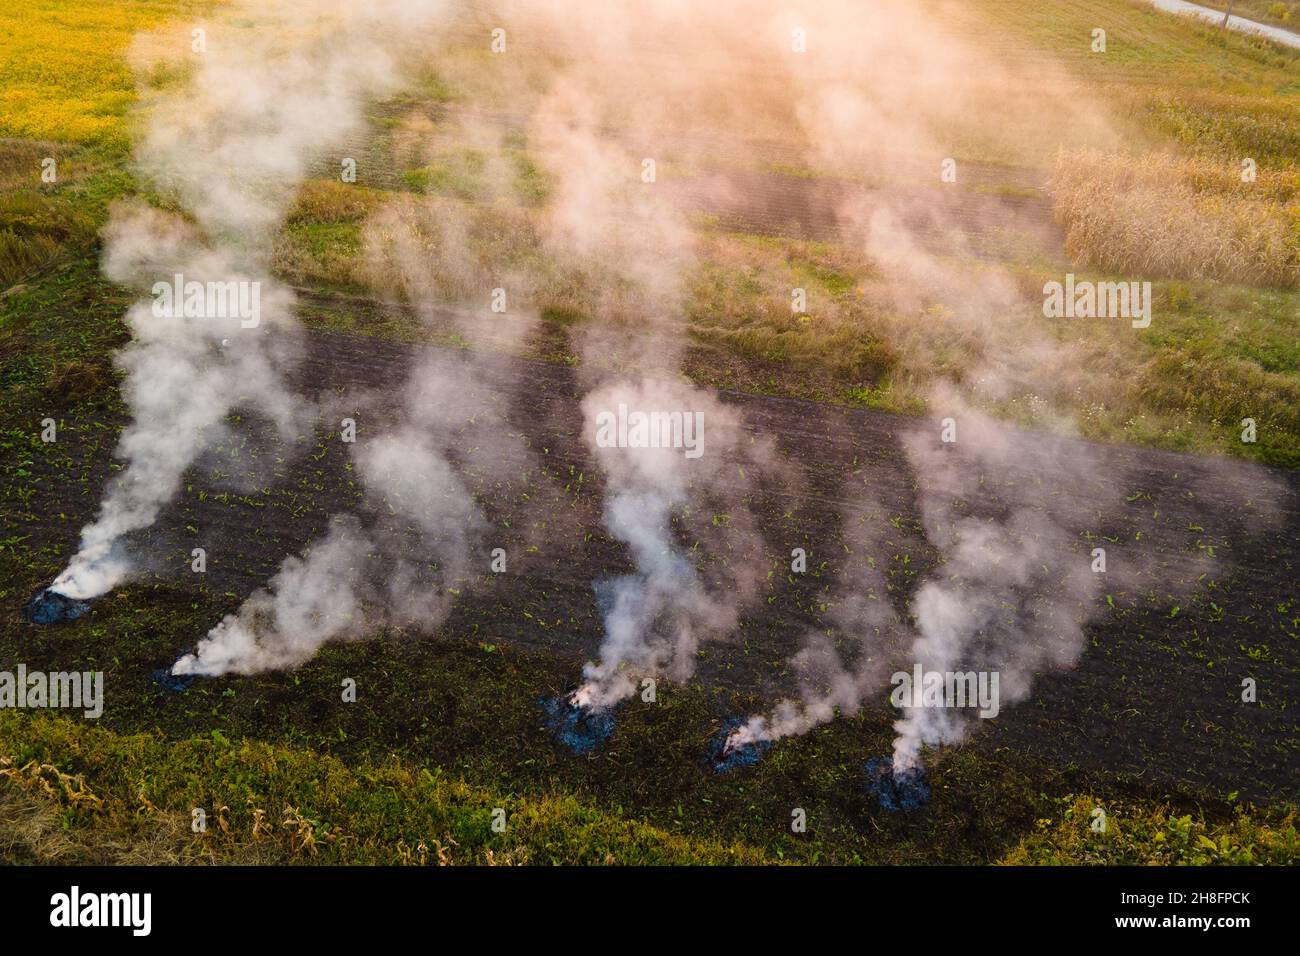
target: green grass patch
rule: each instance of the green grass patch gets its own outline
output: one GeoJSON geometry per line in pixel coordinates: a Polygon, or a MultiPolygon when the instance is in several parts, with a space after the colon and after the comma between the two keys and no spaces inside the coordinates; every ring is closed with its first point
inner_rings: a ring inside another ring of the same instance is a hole
{"type": "Polygon", "coordinates": [[[353,766],[310,750],[247,740],[232,742],[217,730],[203,736],[169,742],[153,734],[119,735],[65,718],[40,716],[27,719],[6,711],[0,720],[0,858],[19,863],[166,863],[475,864],[754,864],[768,861],[763,853],[737,843],[686,838],[586,805],[569,793],[529,797],[472,786],[440,770],[413,766],[396,759],[353,766]],[[203,811],[204,830],[194,833],[195,810],[203,811]],[[503,812],[504,830],[492,827],[496,812],[503,812]]]}
{"type": "Polygon", "coordinates": [[[1002,862],[1014,865],[1106,865],[1159,866],[1184,865],[1292,865],[1300,856],[1300,842],[1294,809],[1267,814],[1253,814],[1240,806],[1228,817],[1210,821],[1200,814],[1180,813],[1166,805],[1147,805],[1126,801],[1111,804],[1094,796],[1070,795],[1057,799],[1054,812],[1036,822],[1036,832],[1007,853],[1002,862]]]}

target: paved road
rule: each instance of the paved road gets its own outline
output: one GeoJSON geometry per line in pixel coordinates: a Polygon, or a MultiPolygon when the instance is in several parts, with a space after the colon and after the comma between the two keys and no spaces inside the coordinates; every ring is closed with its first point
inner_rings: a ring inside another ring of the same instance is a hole
{"type": "MultiPolygon", "coordinates": [[[[1300,34],[1278,27],[1262,24],[1255,21],[1233,15],[1229,18],[1228,27],[1233,30],[1262,36],[1291,47],[1300,48],[1300,34]]],[[[1195,16],[1217,23],[1223,22],[1223,12],[1183,0],[1152,0],[1155,6],[1166,11],[1195,16]]]]}

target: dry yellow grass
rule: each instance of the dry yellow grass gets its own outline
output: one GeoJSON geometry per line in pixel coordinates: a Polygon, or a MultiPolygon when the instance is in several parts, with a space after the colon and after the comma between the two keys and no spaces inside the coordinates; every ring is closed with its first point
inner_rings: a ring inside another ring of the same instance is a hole
{"type": "Polygon", "coordinates": [[[500,794],[397,759],[348,765],[330,756],[273,743],[227,740],[219,733],[188,740],[166,740],[150,734],[122,735],[67,718],[0,711],[0,862],[83,864],[439,864],[759,863],[771,860],[760,850],[738,843],[686,838],[581,802],[576,796],[552,792],[522,796],[500,794]],[[506,809],[511,824],[504,834],[489,825],[496,807],[506,809]],[[205,809],[205,828],[196,833],[192,825],[194,807],[205,809]]]}
{"type": "Polygon", "coordinates": [[[1066,248],[1075,262],[1118,273],[1210,280],[1287,288],[1300,287],[1300,172],[1259,170],[1255,181],[1244,181],[1242,168],[1221,161],[1156,154],[1141,156],[1082,151],[1059,154],[1053,179],[1056,217],[1066,230],[1066,248]]]}
{"type": "MultiPolygon", "coordinates": [[[[0,136],[78,143],[109,143],[123,147],[128,141],[124,118],[135,97],[135,76],[127,55],[137,34],[175,16],[196,16],[213,5],[205,0],[31,0],[0,5],[0,129],[0,136]]],[[[188,35],[178,28],[173,38],[178,45],[187,41],[188,35]]]]}

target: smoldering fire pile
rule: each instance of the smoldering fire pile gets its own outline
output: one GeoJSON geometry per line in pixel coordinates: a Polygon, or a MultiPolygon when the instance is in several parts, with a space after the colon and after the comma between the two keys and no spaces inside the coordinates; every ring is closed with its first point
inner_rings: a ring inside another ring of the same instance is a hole
{"type": "Polygon", "coordinates": [[[541,699],[537,702],[543,711],[546,725],[558,742],[578,756],[589,755],[606,743],[613,732],[616,722],[612,707],[588,707],[576,702],[574,693],[541,699]]]}
{"type": "Polygon", "coordinates": [[[180,661],[194,653],[193,648],[177,657],[170,666],[154,669],[151,674],[151,679],[154,684],[169,692],[178,693],[188,690],[196,680],[198,675],[187,673],[176,673],[174,669],[180,661]]]}
{"type": "Polygon", "coordinates": [[[889,812],[912,811],[924,807],[929,801],[931,793],[924,768],[919,764],[899,768],[891,757],[883,756],[870,759],[864,766],[864,772],[867,791],[878,799],[882,808],[889,812]]]}
{"type": "Polygon", "coordinates": [[[757,764],[771,746],[771,741],[766,739],[744,740],[739,732],[746,722],[743,718],[736,716],[728,719],[710,742],[708,754],[710,765],[715,773],[727,773],[757,764]]]}
{"type": "Polygon", "coordinates": [[[50,586],[39,589],[31,598],[24,609],[24,616],[28,622],[39,625],[49,625],[77,620],[89,611],[91,602],[76,599],[63,594],[50,586]]]}
{"type": "MultiPolygon", "coordinates": [[[[594,752],[607,742],[616,725],[615,713],[621,701],[594,703],[585,684],[566,694],[539,700],[547,728],[558,742],[576,755],[585,756],[594,752]]],[[[614,582],[603,580],[593,584],[593,594],[602,619],[607,619],[614,610],[617,599],[614,582]]]]}

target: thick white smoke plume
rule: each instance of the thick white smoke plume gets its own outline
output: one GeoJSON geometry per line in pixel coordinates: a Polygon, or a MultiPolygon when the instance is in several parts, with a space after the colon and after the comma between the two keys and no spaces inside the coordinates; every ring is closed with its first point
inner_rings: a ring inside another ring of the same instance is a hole
{"type": "MultiPolygon", "coordinates": [[[[959,442],[944,444],[937,430],[910,433],[904,444],[920,485],[918,501],[927,538],[942,554],[942,565],[915,593],[911,607],[918,633],[908,659],[928,673],[973,672],[998,675],[1001,706],[1025,698],[1037,673],[1074,664],[1085,646],[1083,624],[1098,612],[1101,575],[1094,572],[1088,548],[1082,546],[1077,527],[1079,497],[1102,473],[1100,460],[1082,443],[1008,430],[969,408],[959,410],[959,442]]],[[[908,707],[895,726],[894,769],[908,769],[918,763],[921,746],[955,742],[964,736],[972,714],[945,700],[946,706],[908,707]]],[[[1089,502],[1110,505],[1102,496],[1089,502]]]]}
{"type": "MultiPolygon", "coordinates": [[[[627,546],[634,572],[596,584],[605,630],[598,659],[587,664],[572,703],[588,709],[605,709],[632,695],[643,677],[665,676],[681,681],[693,675],[699,643],[729,635],[767,568],[747,497],[773,461],[769,444],[752,441],[733,410],[679,377],[685,342],[681,332],[684,283],[694,259],[694,235],[647,170],[646,157],[622,142],[610,124],[623,113],[643,65],[636,57],[681,22],[685,9],[674,2],[653,9],[585,3],[578,5],[589,35],[556,40],[570,56],[534,109],[528,140],[545,162],[554,185],[545,220],[544,248],[562,262],[579,263],[602,283],[591,325],[581,332],[584,438],[605,475],[604,521],[609,533],[627,546]],[[661,447],[640,447],[609,422],[626,416],[670,422],[661,447]],[[713,525],[714,507],[726,515],[725,528],[713,525]]],[[[639,94],[637,134],[651,137],[672,111],[666,90],[639,94]]],[[[559,6],[540,4],[539,29],[560,38],[559,6]]]]}
{"type": "Polygon", "coordinates": [[[375,437],[360,434],[351,451],[366,495],[362,515],[335,518],[324,540],[312,543],[301,556],[290,556],[270,583],[212,629],[194,651],[173,664],[172,673],[211,676],[292,667],[306,662],[328,641],[352,638],[382,625],[433,627],[445,617],[457,592],[471,578],[470,557],[480,550],[486,523],[452,456],[472,445],[482,468],[504,460],[497,447],[506,430],[494,414],[471,357],[453,354],[430,356],[413,367],[400,406],[400,424],[375,437]]]}
{"type": "Polygon", "coordinates": [[[213,676],[229,672],[247,673],[299,665],[310,659],[322,644],[367,625],[363,604],[367,595],[360,586],[360,571],[372,545],[355,520],[337,521],[326,538],[301,557],[290,556],[265,588],[257,592],[243,605],[238,614],[229,615],[202,640],[194,652],[185,655],[174,664],[171,673],[213,676]]]}
{"type": "MultiPolygon", "coordinates": [[[[309,545],[302,556],[289,556],[274,579],[210,631],[194,651],[174,664],[172,673],[211,676],[293,667],[308,661],[326,642],[359,636],[379,626],[434,628],[445,619],[457,594],[473,584],[473,560],[485,567],[487,522],[475,499],[469,475],[517,474],[526,469],[524,455],[502,408],[501,382],[489,381],[476,350],[432,351],[414,361],[396,403],[389,388],[380,384],[372,393],[343,395],[330,406],[341,415],[360,415],[361,430],[350,450],[365,497],[361,515],[336,518],[324,540],[309,545]],[[371,435],[365,422],[385,422],[371,435]]],[[[475,350],[516,345],[536,321],[530,309],[516,305],[509,314],[446,307],[490,288],[496,280],[463,249],[464,213],[429,198],[397,195],[372,215],[368,254],[375,279],[395,288],[430,329],[447,322],[475,350]]],[[[509,185],[498,181],[493,191],[508,199],[509,185]]]]}
{"type": "Polygon", "coordinates": [[[176,200],[185,216],[127,205],[115,210],[106,232],[105,271],[114,280],[151,292],[156,282],[240,283],[260,297],[261,311],[255,320],[228,308],[196,317],[158,318],[153,299],[142,298],[127,314],[134,340],[116,359],[127,378],[123,393],[133,418],[117,448],[127,467],[110,487],[96,520],[82,531],[80,550],[54,584],[55,591],[81,599],[105,594],[131,572],[132,562],[122,546],[123,536],[150,526],[178,489],[184,472],[217,436],[226,413],[238,404],[271,418],[288,439],[307,418],[283,385],[283,371],[292,356],[292,295],[267,275],[271,239],[311,162],[320,150],[341,142],[360,127],[363,102],[395,87],[399,54],[412,28],[431,22],[445,8],[444,0],[382,0],[361,4],[343,0],[245,0],[222,9],[223,25],[209,29],[204,52],[196,53],[192,77],[154,105],[137,157],[140,174],[176,200]]]}
{"type": "MultiPolygon", "coordinates": [[[[900,664],[899,644],[908,631],[890,604],[884,567],[889,550],[877,510],[846,511],[844,518],[845,559],[830,601],[828,623],[853,645],[851,660],[841,655],[830,636],[817,630],[804,634],[804,645],[790,662],[800,681],[800,697],[783,699],[768,713],[754,716],[733,731],[727,741],[728,749],[802,734],[843,714],[856,712],[887,684],[889,673],[900,664]]],[[[851,478],[845,485],[845,496],[857,499],[861,482],[851,478]]]]}
{"type": "Polygon", "coordinates": [[[285,334],[293,295],[254,270],[249,272],[230,249],[205,247],[197,229],[170,215],[134,204],[117,207],[105,233],[104,271],[112,280],[136,286],[160,279],[169,283],[172,269],[183,273],[187,281],[260,282],[261,326],[255,329],[242,329],[239,317],[198,319],[175,314],[156,315],[149,300],[136,302],[126,316],[135,338],[115,359],[126,376],[122,395],[135,417],[119,438],[118,454],[128,465],[110,487],[96,520],[82,530],[80,551],[53,584],[55,590],[77,599],[93,598],[113,588],[133,567],[119,540],[123,535],[148,527],[179,486],[185,469],[225,431],[224,416],[235,403],[245,404],[276,424],[283,438],[292,439],[301,414],[300,403],[283,389],[280,371],[293,354],[293,339],[285,334]]]}
{"type": "Polygon", "coordinates": [[[736,626],[740,611],[753,599],[766,566],[760,555],[761,542],[746,497],[771,459],[768,444],[755,442],[741,427],[736,415],[707,393],[681,382],[643,380],[633,383],[614,381],[592,390],[582,402],[588,442],[606,477],[605,525],[612,535],[627,545],[635,571],[597,584],[606,629],[598,660],[586,665],[583,682],[572,698],[576,705],[596,709],[608,707],[636,693],[640,678],[664,676],[683,682],[693,674],[700,642],[729,635],[736,626]],[[658,434],[667,439],[680,421],[684,444],[676,447],[621,447],[601,439],[616,437],[620,408],[632,415],[653,412],[667,422],[658,434]],[[725,521],[720,527],[712,519],[725,512],[725,521]]]}
{"type": "MultiPolygon", "coordinates": [[[[944,380],[942,365],[930,400],[935,411],[955,419],[961,434],[956,444],[940,444],[938,422],[915,428],[903,442],[918,485],[918,503],[929,543],[939,551],[940,568],[914,594],[910,609],[913,624],[897,616],[885,600],[881,575],[865,558],[881,531],[849,527],[845,532],[858,545],[838,584],[833,624],[855,648],[855,661],[843,662],[822,633],[812,634],[796,662],[803,677],[802,695],[750,720],[730,735],[728,747],[805,732],[843,712],[854,712],[886,690],[891,672],[921,663],[927,671],[1000,671],[1002,700],[1015,701],[1027,694],[1034,673],[1074,662],[1082,648],[1082,624],[1094,611],[1095,578],[1063,515],[1074,502],[1059,495],[1060,479],[1092,486],[1098,465],[1078,442],[1070,446],[1068,467],[1058,460],[1061,438],[1002,430],[974,409],[973,398],[997,401],[1024,391],[1044,391],[1065,358],[1057,344],[1024,323],[1032,308],[1011,273],[983,259],[965,236],[968,224],[909,181],[937,180],[942,161],[952,156],[963,113],[998,111],[994,99],[1031,81],[963,37],[959,22],[941,22],[914,7],[888,3],[890,30],[861,31],[844,24],[839,4],[818,13],[811,36],[819,37],[818,66],[793,76],[795,113],[805,129],[813,164],[853,171],[867,180],[838,210],[842,233],[859,243],[888,283],[884,308],[897,315],[916,315],[937,301],[951,312],[950,334],[986,336],[996,344],[960,384],[944,380]],[[962,497],[992,510],[968,516],[956,509],[962,497]],[[1015,475],[1010,495],[999,489],[1015,475]]],[[[921,744],[960,740],[969,716],[940,708],[909,708],[896,727],[895,766],[900,770],[915,764],[921,744]]],[[[1053,128],[1102,141],[1113,135],[1087,100],[1049,83],[1038,108],[1054,108],[1055,118],[1042,114],[1041,139],[1053,128]]],[[[913,331],[896,321],[889,334],[931,336],[937,351],[943,344],[929,329],[913,331]]],[[[867,487],[863,503],[868,514],[882,511],[867,487]]],[[[993,137],[1010,131],[994,126],[993,137]]]]}
{"type": "MultiPolygon", "coordinates": [[[[833,626],[855,645],[856,662],[843,662],[822,634],[814,634],[796,661],[804,683],[802,698],[783,701],[771,714],[754,717],[732,734],[731,746],[799,734],[886,695],[892,673],[911,674],[918,663],[925,674],[997,674],[999,707],[1027,697],[1036,674],[1074,664],[1085,646],[1083,626],[1105,608],[1097,599],[1102,575],[1095,573],[1083,533],[1091,519],[1110,513],[1121,500],[1122,474],[1107,475],[1098,451],[1074,439],[1007,428],[964,404],[952,390],[936,395],[956,423],[956,442],[944,442],[940,423],[907,432],[902,443],[917,484],[917,502],[927,542],[937,551],[939,565],[914,592],[909,605],[911,623],[899,617],[885,598],[885,580],[877,565],[891,549],[881,546],[880,514],[845,528],[852,552],[834,595],[833,626]],[[1080,511],[1081,499],[1097,511],[1080,511]]],[[[899,771],[917,765],[922,746],[957,742],[965,736],[977,713],[945,698],[941,706],[905,706],[895,726],[894,765],[899,771]]],[[[1123,588],[1126,571],[1120,564],[1109,568],[1107,586],[1123,588]]]]}

